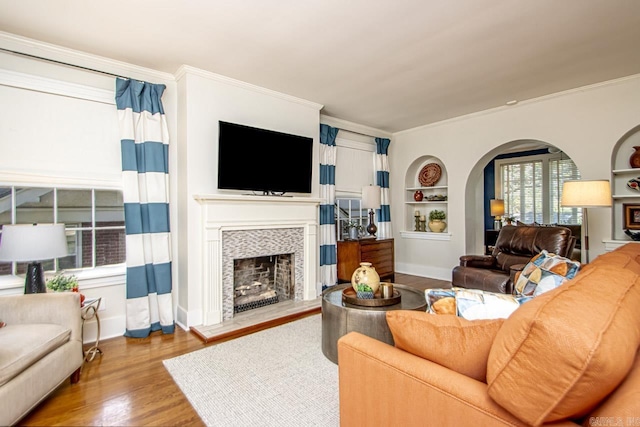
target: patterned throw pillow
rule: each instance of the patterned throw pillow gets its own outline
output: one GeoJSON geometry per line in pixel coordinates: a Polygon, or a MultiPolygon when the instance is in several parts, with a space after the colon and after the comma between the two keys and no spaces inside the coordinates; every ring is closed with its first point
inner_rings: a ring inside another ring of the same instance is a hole
{"type": "Polygon", "coordinates": [[[429,289],[425,290],[425,297],[428,305],[427,312],[433,314],[447,314],[454,315],[469,320],[506,318],[524,302],[532,298],[530,297],[517,297],[507,294],[495,293],[479,290],[454,287],[450,289],[429,289]]]}
{"type": "Polygon", "coordinates": [[[515,291],[517,296],[537,296],[559,286],[566,281],[574,277],[580,268],[580,263],[543,250],[543,251],[531,259],[521,272],[515,284],[515,291]]]}

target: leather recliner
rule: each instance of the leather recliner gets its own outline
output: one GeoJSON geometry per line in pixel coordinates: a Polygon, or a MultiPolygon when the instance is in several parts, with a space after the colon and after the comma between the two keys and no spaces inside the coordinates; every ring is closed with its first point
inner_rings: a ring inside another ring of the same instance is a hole
{"type": "Polygon", "coordinates": [[[500,231],[495,246],[491,255],[465,255],[460,257],[460,265],[455,267],[452,272],[452,286],[502,293],[512,293],[516,275],[526,264],[531,258],[544,250],[565,257],[569,257],[574,249],[576,239],[568,228],[559,226],[555,227],[525,226],[505,226],[500,231]]]}

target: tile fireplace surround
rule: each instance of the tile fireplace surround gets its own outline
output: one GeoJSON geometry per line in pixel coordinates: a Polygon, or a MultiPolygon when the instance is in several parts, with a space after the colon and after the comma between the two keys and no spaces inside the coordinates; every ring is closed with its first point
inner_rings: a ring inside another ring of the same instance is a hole
{"type": "Polygon", "coordinates": [[[233,258],[239,258],[288,253],[294,253],[295,283],[295,300],[310,300],[318,298],[320,285],[317,279],[318,249],[317,235],[318,227],[318,207],[321,199],[302,197],[238,195],[195,195],[194,199],[202,206],[202,275],[202,309],[204,326],[218,324],[233,317],[233,258]]]}

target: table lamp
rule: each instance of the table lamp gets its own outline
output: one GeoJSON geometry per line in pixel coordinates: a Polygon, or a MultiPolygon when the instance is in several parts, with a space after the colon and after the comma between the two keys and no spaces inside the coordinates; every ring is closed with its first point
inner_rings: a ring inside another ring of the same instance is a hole
{"type": "Polygon", "coordinates": [[[369,234],[370,235],[375,237],[377,231],[377,227],[374,223],[374,210],[380,208],[381,200],[381,194],[379,186],[370,185],[362,188],[362,208],[369,209],[369,223],[366,229],[369,234]]]}
{"type": "Polygon", "coordinates": [[[610,184],[608,180],[572,180],[563,182],[561,201],[561,207],[568,207],[583,208],[583,213],[582,224],[584,227],[584,246],[586,257],[586,263],[589,263],[589,252],[588,223],[587,208],[602,207],[610,207],[612,204],[611,197],[610,184]]]}
{"type": "Polygon", "coordinates": [[[46,292],[43,269],[40,261],[66,256],[68,252],[64,224],[30,224],[26,225],[3,225],[0,242],[0,261],[29,262],[25,279],[25,294],[46,292]]]}
{"type": "Polygon", "coordinates": [[[490,215],[494,217],[494,230],[500,230],[502,225],[501,216],[505,214],[504,200],[500,199],[490,199],[490,215]]]}

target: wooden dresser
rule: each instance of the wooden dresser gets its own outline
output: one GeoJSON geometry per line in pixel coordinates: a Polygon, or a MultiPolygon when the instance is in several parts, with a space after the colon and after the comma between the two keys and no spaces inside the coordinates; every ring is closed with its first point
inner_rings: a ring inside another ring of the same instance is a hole
{"type": "Polygon", "coordinates": [[[350,282],[352,274],[361,262],[370,262],[380,276],[381,281],[394,282],[395,275],[394,264],[394,239],[361,239],[359,240],[346,240],[337,242],[337,274],[339,283],[350,282]]]}

